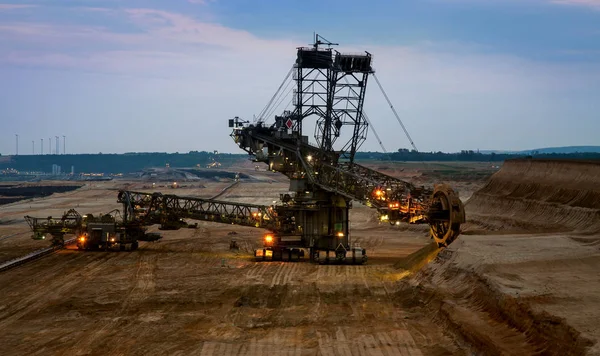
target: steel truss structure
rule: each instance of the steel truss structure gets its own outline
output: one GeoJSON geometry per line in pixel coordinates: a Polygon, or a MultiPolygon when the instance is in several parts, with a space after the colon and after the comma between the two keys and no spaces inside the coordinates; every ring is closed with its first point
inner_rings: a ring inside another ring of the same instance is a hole
{"type": "Polygon", "coordinates": [[[316,116],[315,137],[320,149],[327,152],[334,151],[334,144],[339,137],[343,126],[352,126],[353,132],[349,140],[341,145],[339,150],[344,158],[352,162],[357,150],[366,138],[368,125],[363,115],[363,109],[368,77],[373,72],[371,54],[345,54],[332,50],[331,46],[337,45],[326,40],[317,34],[312,48],[303,47],[298,48],[294,74],[296,84],[293,103],[295,110],[289,116],[293,122],[292,129],[302,133],[302,121],[310,116],[316,116]],[[327,48],[318,47],[326,44],[327,48]]]}
{"type": "Polygon", "coordinates": [[[120,191],[118,195],[118,202],[123,204],[123,211],[127,212],[125,216],[126,221],[139,221],[146,225],[159,224],[169,226],[181,219],[190,219],[223,223],[260,228],[276,231],[280,229],[281,224],[273,207],[268,206],[228,202],[192,197],[185,197],[167,194],[155,193],[148,193],[129,191],[120,191]]]}
{"type": "MultiPolygon", "coordinates": [[[[240,148],[252,155],[255,161],[267,163],[270,170],[282,173],[290,179],[290,190],[296,193],[290,198],[297,205],[307,204],[309,195],[324,197],[320,203],[324,215],[329,208],[324,207],[331,201],[344,201],[343,209],[350,209],[352,199],[377,209],[381,220],[395,225],[401,222],[430,224],[433,239],[441,246],[451,243],[460,233],[460,224],[465,222],[464,208],[456,193],[447,185],[436,186],[433,190],[420,187],[354,163],[355,153],[367,136],[368,124],[363,111],[368,76],[374,73],[371,54],[345,54],[332,50],[331,46],[336,45],[316,34],[313,46],[298,48],[294,76],[296,87],[294,99],[295,110],[275,117],[275,123],[268,127],[263,121],[252,124],[237,117],[229,121],[233,131],[231,135],[240,148]],[[311,145],[302,130],[302,122],[310,117],[316,117],[315,135],[317,146],[311,145]],[[333,148],[344,126],[352,126],[352,132],[349,141],[333,148]]],[[[313,248],[314,244],[306,239],[304,247],[313,248]]],[[[346,249],[350,243],[349,239],[344,241],[346,249]]],[[[331,238],[323,234],[324,239],[331,238]]]]}
{"type": "MultiPolygon", "coordinates": [[[[295,64],[291,71],[296,84],[293,97],[294,109],[275,116],[275,122],[269,126],[264,122],[263,113],[255,124],[237,117],[229,120],[233,140],[256,161],[266,163],[271,171],[282,173],[290,179],[290,193],[280,194],[280,204],[269,206],[157,193],[149,193],[121,190],[117,201],[123,205],[123,222],[117,222],[112,216],[107,222],[90,219],[87,225],[89,234],[107,237],[101,242],[119,244],[122,250],[125,244],[131,244],[131,249],[137,248],[137,240],[152,240],[151,234],[147,234],[145,226],[160,224],[161,229],[177,229],[188,226],[182,219],[190,219],[246,226],[270,230],[264,239],[264,247],[255,251],[255,256],[260,259],[297,260],[308,250],[311,260],[321,263],[337,262],[364,263],[367,259],[365,249],[352,242],[349,227],[349,211],[353,201],[358,201],[377,210],[381,221],[397,224],[401,222],[429,224],[432,237],[439,246],[447,246],[459,235],[461,223],[465,222],[464,208],[457,194],[448,185],[438,185],[431,189],[420,187],[355,163],[353,156],[367,137],[368,123],[363,111],[368,77],[374,73],[371,53],[343,54],[330,48],[335,45],[316,34],[313,46],[298,48],[295,64]],[[303,123],[310,118],[314,119],[316,146],[309,143],[308,136],[303,135],[303,123]],[[349,138],[346,142],[339,142],[344,126],[349,138]]],[[[58,224],[49,217],[46,222],[26,216],[36,236],[48,232],[60,242],[65,233],[78,231],[84,218],[72,209],[58,224]]],[[[277,98],[277,92],[262,112],[268,112],[269,106],[277,98]]]]}
{"type": "Polygon", "coordinates": [[[76,233],[80,231],[82,226],[83,218],[76,210],[71,209],[60,218],[55,220],[53,217],[42,218],[33,217],[29,216],[25,216],[26,221],[30,227],[34,234],[33,238],[41,240],[44,239],[46,234],[50,234],[52,236],[52,240],[53,245],[62,245],[64,242],[64,235],[76,233]]]}

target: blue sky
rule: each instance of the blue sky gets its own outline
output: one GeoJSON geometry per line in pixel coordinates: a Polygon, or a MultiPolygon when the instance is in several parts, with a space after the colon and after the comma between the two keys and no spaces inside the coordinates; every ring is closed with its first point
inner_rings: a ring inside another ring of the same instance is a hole
{"type": "MultiPolygon", "coordinates": [[[[48,153],[48,137],[67,135],[67,151],[73,153],[213,150],[241,152],[228,136],[227,119],[234,116],[251,117],[261,111],[293,63],[296,47],[310,43],[314,31],[339,44],[339,51],[368,51],[374,54],[374,66],[380,79],[420,150],[519,149],[569,145],[600,145],[600,0],[483,0],[364,1],[166,0],[46,0],[14,1],[0,0],[0,154],[15,153],[15,133],[20,135],[20,154],[31,153],[33,139],[38,153],[42,137],[48,153]]],[[[373,82],[367,91],[366,110],[388,151],[410,146],[377,88],[373,82]]],[[[363,146],[363,150],[382,150],[372,135],[363,146]]],[[[277,111],[283,110],[288,102],[284,100],[277,111]]]]}

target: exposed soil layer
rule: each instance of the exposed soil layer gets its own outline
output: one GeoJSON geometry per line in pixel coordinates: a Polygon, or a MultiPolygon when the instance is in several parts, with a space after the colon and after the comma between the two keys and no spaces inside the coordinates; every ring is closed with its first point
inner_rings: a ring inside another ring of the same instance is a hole
{"type": "Polygon", "coordinates": [[[451,332],[464,347],[477,354],[494,355],[529,355],[533,354],[556,355],[583,355],[595,343],[569,324],[565,318],[553,315],[545,310],[534,307],[538,303],[544,303],[543,299],[553,298],[513,296],[504,292],[501,286],[488,276],[485,265],[465,266],[454,262],[462,258],[456,250],[443,250],[435,260],[418,274],[415,279],[418,283],[420,297],[416,299],[425,301],[424,306],[434,312],[435,318],[451,332]]]}
{"type": "Polygon", "coordinates": [[[430,298],[439,319],[470,348],[490,354],[600,355],[600,326],[597,321],[600,317],[600,299],[597,295],[600,285],[597,272],[600,263],[600,162],[563,160],[542,160],[520,159],[508,161],[466,204],[468,222],[460,239],[421,272],[417,282],[434,296],[430,298]]]}
{"type": "Polygon", "coordinates": [[[466,227],[467,233],[474,233],[478,230],[518,232],[563,231],[600,232],[600,161],[590,161],[517,159],[505,162],[500,171],[493,175],[486,185],[474,194],[466,204],[467,218],[471,225],[466,227]]]}

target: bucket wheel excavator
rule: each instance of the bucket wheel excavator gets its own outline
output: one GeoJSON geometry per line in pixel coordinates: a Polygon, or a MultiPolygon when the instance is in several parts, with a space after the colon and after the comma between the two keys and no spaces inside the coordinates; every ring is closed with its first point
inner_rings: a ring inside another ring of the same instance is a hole
{"type": "MultiPolygon", "coordinates": [[[[296,62],[290,71],[293,75],[293,111],[284,111],[282,115],[275,116],[275,122],[267,126],[263,117],[251,123],[238,117],[229,120],[229,125],[233,130],[231,136],[238,145],[258,162],[266,163],[271,171],[282,173],[290,179],[290,193],[281,195],[285,214],[291,217],[293,228],[274,232],[273,242],[269,248],[272,252],[293,242],[299,248],[309,249],[312,260],[321,262],[351,260],[366,260],[366,251],[351,243],[348,222],[349,210],[355,200],[377,210],[381,221],[387,221],[393,225],[403,222],[414,224],[429,224],[432,237],[440,247],[447,246],[460,234],[460,225],[466,221],[462,202],[452,188],[444,184],[436,185],[433,190],[420,187],[355,163],[355,154],[366,138],[369,124],[362,110],[369,76],[374,74],[371,54],[345,54],[331,49],[335,45],[317,34],[313,46],[298,48],[296,62]],[[311,143],[304,131],[312,125],[316,144],[311,143]]],[[[267,252],[258,250],[256,256],[267,252]]]]}
{"type": "MultiPolygon", "coordinates": [[[[376,210],[381,221],[396,225],[401,223],[429,224],[431,236],[439,247],[449,246],[460,233],[460,225],[466,221],[464,207],[456,192],[446,184],[437,185],[432,189],[421,187],[355,163],[355,154],[366,138],[369,124],[363,108],[368,79],[374,73],[371,54],[344,54],[332,49],[333,44],[316,34],[313,46],[298,48],[296,61],[283,83],[293,74],[293,110],[275,116],[274,123],[266,124],[265,119],[283,84],[257,120],[251,123],[238,117],[229,120],[231,136],[237,145],[252,156],[254,161],[265,163],[271,171],[284,174],[290,181],[289,192],[280,195],[280,203],[270,206],[239,203],[167,194],[120,191],[117,199],[123,206],[122,237],[132,241],[140,240],[146,235],[144,226],[160,224],[163,229],[177,229],[188,225],[182,219],[192,219],[255,227],[268,230],[263,239],[264,246],[253,251],[257,260],[277,260],[290,261],[302,259],[308,251],[310,260],[321,263],[344,263],[363,264],[367,259],[367,250],[352,242],[349,227],[349,212],[355,200],[376,210]],[[312,127],[314,131],[315,144],[303,133],[312,127]]],[[[48,232],[61,238],[66,226],[37,228],[35,224],[31,226],[35,233],[48,232]]],[[[74,212],[64,224],[76,225],[80,220],[74,212]]]]}

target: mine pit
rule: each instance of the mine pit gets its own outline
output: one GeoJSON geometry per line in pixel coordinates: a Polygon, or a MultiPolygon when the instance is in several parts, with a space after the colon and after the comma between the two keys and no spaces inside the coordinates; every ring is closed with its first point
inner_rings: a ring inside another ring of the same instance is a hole
{"type": "MultiPolygon", "coordinates": [[[[0,343],[13,354],[130,354],[262,355],[275,350],[282,355],[524,355],[531,354],[570,355],[597,354],[599,306],[597,268],[599,264],[598,207],[585,197],[596,195],[592,183],[599,165],[575,162],[529,161],[507,161],[502,169],[480,184],[465,205],[469,217],[463,233],[449,248],[439,249],[422,226],[393,226],[376,220],[371,209],[357,204],[351,211],[352,237],[369,249],[369,261],[363,265],[323,265],[307,262],[255,262],[251,251],[261,244],[262,234],[258,229],[198,221],[198,228],[162,232],[162,240],[140,243],[139,249],[129,252],[81,251],[72,246],[0,273],[0,343]],[[230,250],[229,242],[234,238],[240,249],[230,250]],[[580,183],[570,185],[570,175],[580,183]],[[524,185],[534,190],[524,193],[524,185]]],[[[74,191],[58,193],[29,202],[16,202],[0,207],[0,263],[47,246],[34,239],[22,216],[45,212],[59,215],[68,207],[80,205],[93,212],[118,208],[114,193],[124,182],[96,182],[74,191]]],[[[244,179],[223,193],[220,199],[269,204],[276,190],[286,190],[287,182],[264,183],[244,179]]],[[[177,195],[208,197],[218,194],[231,183],[204,180],[201,187],[178,188],[177,195]]],[[[128,181],[128,188],[142,187],[145,181],[128,181]]]]}
{"type": "MultiPolygon", "coordinates": [[[[419,152],[372,66],[373,54],[333,50],[336,44],[315,33],[312,46],[295,48],[296,58],[282,84],[259,116],[252,119],[236,116],[226,119],[232,140],[252,161],[227,155],[221,164],[218,152],[87,155],[79,162],[94,170],[93,160],[112,173],[98,173],[66,174],[54,163],[52,175],[78,184],[27,183],[0,187],[0,350],[6,355],[183,355],[222,356],[245,355],[327,356],[458,355],[599,355],[600,321],[600,249],[600,162],[594,161],[523,158],[491,162],[470,162],[483,154],[467,151],[446,155],[447,162],[404,162],[403,157],[444,157],[444,153],[419,152]],[[411,146],[388,154],[378,138],[385,155],[370,159],[371,152],[359,152],[372,125],[363,111],[367,84],[374,80],[411,146]],[[280,98],[291,84],[293,109],[278,111],[280,98]],[[118,173],[134,163],[138,168],[118,173]]],[[[56,135],[56,156],[2,157],[0,161],[12,165],[1,174],[28,181],[39,173],[35,169],[19,172],[14,166],[33,166],[32,161],[58,160],[67,163],[71,157],[60,153],[56,135]]]]}

